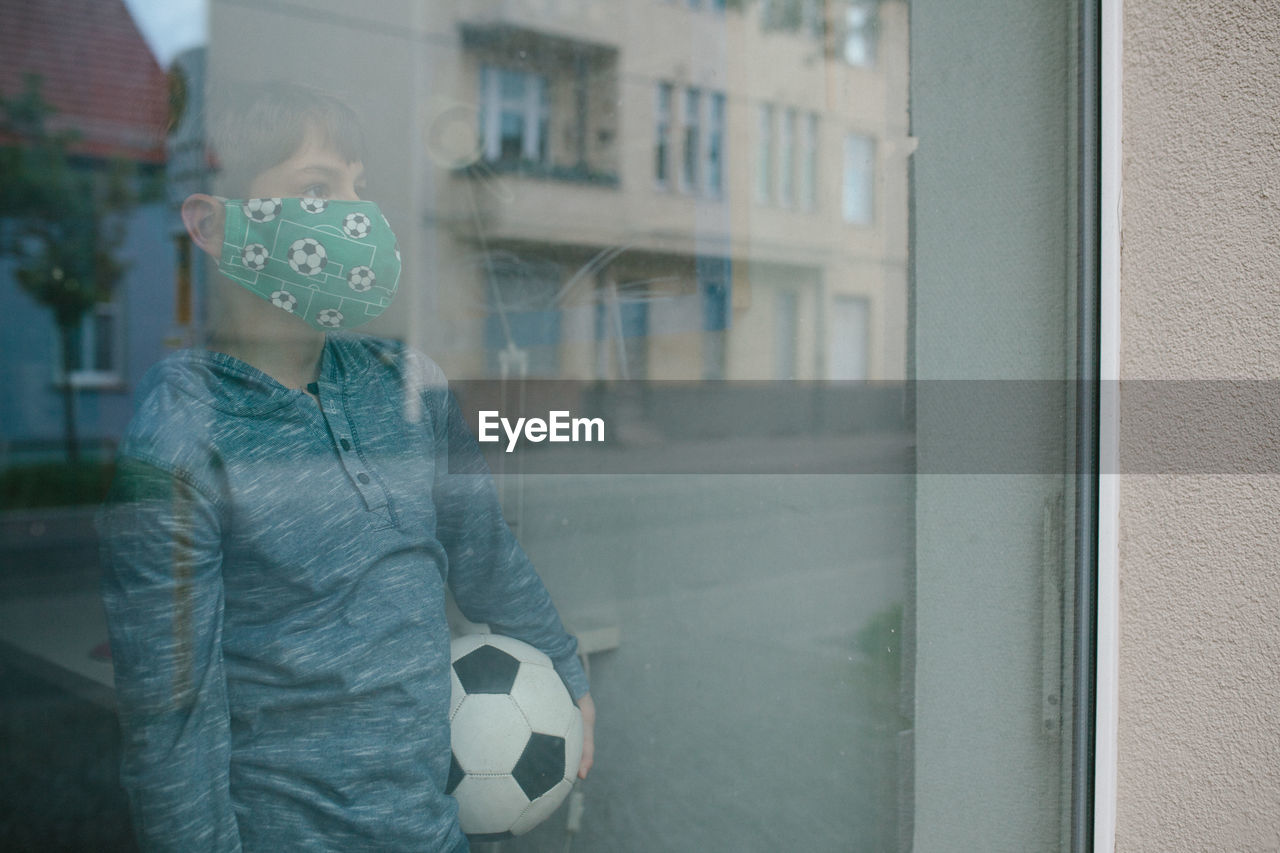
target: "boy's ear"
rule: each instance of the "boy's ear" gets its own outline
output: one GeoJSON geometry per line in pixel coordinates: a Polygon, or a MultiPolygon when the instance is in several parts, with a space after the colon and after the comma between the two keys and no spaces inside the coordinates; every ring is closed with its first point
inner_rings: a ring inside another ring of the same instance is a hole
{"type": "Polygon", "coordinates": [[[224,240],[225,210],[221,201],[213,196],[197,192],[186,198],[181,207],[181,217],[187,232],[194,244],[216,260],[220,259],[224,240]]]}

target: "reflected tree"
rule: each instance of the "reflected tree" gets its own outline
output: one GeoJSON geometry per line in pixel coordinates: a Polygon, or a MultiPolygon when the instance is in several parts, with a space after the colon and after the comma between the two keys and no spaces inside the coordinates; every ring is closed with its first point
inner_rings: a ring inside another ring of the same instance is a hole
{"type": "Polygon", "coordinates": [[[131,164],[117,159],[102,167],[73,153],[79,134],[73,129],[51,127],[55,109],[42,97],[40,77],[28,74],[21,92],[0,101],[0,257],[14,261],[14,276],[19,287],[52,314],[59,341],[59,382],[63,405],[64,439],[68,461],[78,462],[74,387],[71,380],[76,361],[74,350],[77,328],[97,303],[108,300],[126,268],[115,256],[124,238],[126,213],[134,204],[131,164]]]}

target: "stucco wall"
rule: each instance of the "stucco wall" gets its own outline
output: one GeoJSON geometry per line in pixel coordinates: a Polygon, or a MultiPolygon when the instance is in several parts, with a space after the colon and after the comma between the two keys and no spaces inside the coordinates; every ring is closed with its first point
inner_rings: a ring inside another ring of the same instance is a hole
{"type": "MultiPolygon", "coordinates": [[[[1117,849],[1124,851],[1278,851],[1280,845],[1280,471],[1250,473],[1245,459],[1228,474],[1189,474],[1167,459],[1163,473],[1126,473],[1121,482],[1120,706],[1117,849]]],[[[1121,369],[1123,378],[1168,379],[1280,378],[1280,9],[1274,3],[1245,0],[1125,0],[1121,369]]],[[[1121,434],[1138,419],[1122,415],[1121,434]]],[[[1267,392],[1280,403],[1280,384],[1267,392]]]]}

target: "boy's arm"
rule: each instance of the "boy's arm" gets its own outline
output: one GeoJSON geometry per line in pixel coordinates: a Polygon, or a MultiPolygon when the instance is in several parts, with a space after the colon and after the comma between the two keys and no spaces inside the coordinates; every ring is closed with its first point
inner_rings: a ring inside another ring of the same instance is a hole
{"type": "Polygon", "coordinates": [[[240,850],[240,840],[229,793],[229,716],[221,650],[223,603],[219,514],[212,501],[188,483],[144,462],[121,458],[111,496],[100,517],[104,602],[107,612],[122,738],[122,781],[130,800],[136,834],[144,850],[240,850]]]}
{"type": "Polygon", "coordinates": [[[437,534],[449,558],[448,580],[460,609],[470,621],[486,623],[496,632],[528,642],[548,655],[583,713],[584,734],[583,777],[590,766],[594,715],[585,672],[577,654],[577,641],[566,632],[544,585],[505,522],[490,472],[452,394],[442,390],[429,391],[436,404],[431,409],[436,415],[436,477],[434,499],[437,516],[437,534]]]}

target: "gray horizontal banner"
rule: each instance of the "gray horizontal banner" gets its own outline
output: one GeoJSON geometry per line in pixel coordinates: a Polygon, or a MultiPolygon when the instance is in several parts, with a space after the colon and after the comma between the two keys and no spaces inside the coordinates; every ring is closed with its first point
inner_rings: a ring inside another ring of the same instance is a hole
{"type": "MultiPolygon", "coordinates": [[[[1062,474],[1079,470],[1074,424],[1079,403],[1107,398],[1119,409],[1121,441],[1118,468],[1100,473],[1145,474],[1280,474],[1280,381],[1224,380],[1128,380],[1111,383],[1014,380],[924,380],[911,382],[697,381],[678,382],[462,381],[452,386],[473,429],[489,439],[481,445],[495,473],[636,474],[804,473],[811,474],[1062,474]]],[[[1084,464],[1097,467],[1091,448],[1084,464]]]]}

